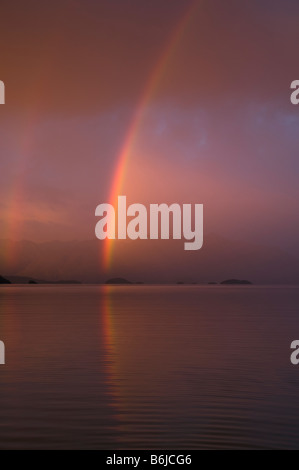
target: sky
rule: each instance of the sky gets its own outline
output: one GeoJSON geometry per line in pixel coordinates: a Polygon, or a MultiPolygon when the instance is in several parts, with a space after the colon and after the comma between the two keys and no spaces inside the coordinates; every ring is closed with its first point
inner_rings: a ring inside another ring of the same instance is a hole
{"type": "Polygon", "coordinates": [[[133,145],[128,153],[126,167],[119,190],[126,195],[129,203],[204,203],[204,235],[213,233],[234,240],[274,246],[298,257],[299,162],[299,108],[290,103],[290,83],[298,77],[297,57],[299,6],[297,0],[216,0],[212,2],[205,0],[110,0],[10,1],[2,0],[0,8],[0,78],[6,85],[6,104],[0,107],[0,222],[1,238],[39,242],[94,239],[96,205],[109,201],[118,163],[126,138],[150,79],[157,69],[155,85],[145,102],[133,145]]]}

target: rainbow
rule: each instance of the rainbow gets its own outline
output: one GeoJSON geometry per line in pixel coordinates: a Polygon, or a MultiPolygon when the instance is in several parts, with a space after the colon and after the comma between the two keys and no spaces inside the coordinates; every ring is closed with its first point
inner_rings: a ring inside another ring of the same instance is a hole
{"type": "MultiPolygon", "coordinates": [[[[36,106],[26,111],[23,116],[23,126],[22,131],[19,136],[19,143],[18,147],[19,153],[19,157],[17,165],[18,169],[18,175],[11,185],[10,192],[6,199],[7,209],[4,217],[5,223],[4,230],[1,238],[5,240],[4,244],[2,245],[3,253],[4,266],[11,266],[17,257],[15,240],[20,239],[19,233],[22,231],[22,223],[18,219],[23,209],[22,204],[24,200],[25,194],[26,174],[32,153],[35,147],[35,129],[40,116],[42,104],[42,99],[45,85],[43,78],[48,76],[48,71],[52,66],[54,62],[54,54],[55,48],[53,48],[53,53],[45,56],[44,62],[41,62],[38,71],[40,79],[34,91],[35,95],[36,106]]],[[[53,38],[54,44],[58,36],[58,30],[53,38]]]]}
{"type": "MultiPolygon", "coordinates": [[[[185,31],[197,7],[200,0],[194,0],[189,4],[185,13],[172,33],[157,62],[145,86],[138,103],[118,157],[109,196],[109,202],[115,209],[117,206],[117,199],[121,192],[129,159],[139,131],[151,100],[157,89],[175,53],[177,47],[182,38],[185,31]]],[[[105,269],[109,268],[112,262],[113,246],[113,240],[105,238],[104,257],[103,261],[105,269]]]]}
{"type": "MultiPolygon", "coordinates": [[[[173,57],[186,29],[190,22],[199,4],[203,0],[191,0],[186,9],[184,14],[172,32],[147,81],[138,102],[120,151],[117,157],[115,169],[113,175],[111,187],[109,194],[109,203],[117,208],[117,198],[121,193],[122,187],[131,153],[134,147],[137,137],[150,103],[173,57]]],[[[24,131],[20,137],[20,156],[18,164],[19,175],[15,180],[11,187],[11,191],[7,198],[7,210],[5,216],[5,229],[2,235],[6,242],[2,247],[5,264],[9,265],[14,262],[16,255],[16,249],[14,241],[11,238],[12,234],[17,238],[16,234],[21,231],[20,222],[17,215],[22,211],[21,207],[25,191],[25,175],[30,154],[34,148],[35,124],[38,119],[39,111],[38,105],[37,108],[28,114],[25,119],[24,127],[24,131]]],[[[110,266],[112,261],[113,247],[113,240],[106,239],[105,242],[103,256],[103,265],[107,270],[110,266]]],[[[38,98],[37,102],[41,101],[42,91],[42,81],[39,88],[36,91],[38,98]]],[[[46,66],[43,65],[40,72],[42,76],[46,74],[45,70],[46,66]]],[[[47,66],[50,67],[49,57],[47,57],[47,66]]]]}
{"type": "Polygon", "coordinates": [[[4,262],[4,266],[10,266],[15,262],[16,252],[15,240],[21,238],[17,235],[21,232],[21,224],[17,217],[22,211],[22,204],[25,193],[25,179],[26,167],[29,160],[29,156],[34,148],[35,133],[34,132],[35,124],[38,119],[38,109],[25,117],[24,131],[20,136],[19,150],[21,155],[18,161],[18,170],[19,176],[16,178],[11,186],[10,192],[7,197],[7,207],[5,215],[5,220],[6,222],[2,236],[4,240],[1,248],[3,249],[2,257],[4,262]]]}

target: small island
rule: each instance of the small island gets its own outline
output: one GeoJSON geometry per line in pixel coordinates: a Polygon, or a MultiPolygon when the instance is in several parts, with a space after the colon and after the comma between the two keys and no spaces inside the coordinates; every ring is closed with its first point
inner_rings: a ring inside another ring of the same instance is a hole
{"type": "Polygon", "coordinates": [[[224,285],[252,285],[252,284],[250,281],[246,280],[244,280],[230,279],[228,280],[223,281],[219,284],[224,285]]]}

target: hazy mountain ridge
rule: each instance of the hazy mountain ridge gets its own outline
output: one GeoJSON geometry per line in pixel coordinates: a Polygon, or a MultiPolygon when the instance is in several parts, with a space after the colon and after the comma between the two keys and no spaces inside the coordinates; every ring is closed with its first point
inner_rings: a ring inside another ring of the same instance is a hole
{"type": "Polygon", "coordinates": [[[176,282],[180,280],[187,282],[198,282],[219,281],[236,278],[243,279],[250,279],[253,283],[299,284],[299,264],[298,259],[279,249],[249,244],[239,241],[233,241],[214,235],[209,235],[205,237],[203,249],[197,251],[184,252],[182,241],[141,240],[135,241],[128,240],[116,241],[113,256],[112,268],[105,270],[101,268],[103,243],[96,240],[62,242],[58,241],[39,243],[24,241],[10,242],[10,250],[14,255],[11,260],[7,261],[6,251],[8,240],[0,240],[0,262],[1,272],[6,276],[21,276],[37,279],[46,279],[53,282],[59,279],[74,279],[84,282],[103,282],[110,277],[122,277],[147,282],[176,282]]]}

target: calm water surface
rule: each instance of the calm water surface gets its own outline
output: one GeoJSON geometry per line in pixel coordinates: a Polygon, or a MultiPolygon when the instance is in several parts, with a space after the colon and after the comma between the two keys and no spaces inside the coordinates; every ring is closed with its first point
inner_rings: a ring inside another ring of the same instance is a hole
{"type": "Polygon", "coordinates": [[[0,449],[58,448],[137,449],[299,448],[299,368],[290,364],[290,343],[299,337],[299,287],[290,287],[110,286],[0,286],[0,338],[6,344],[6,366],[0,366],[0,449]]]}

